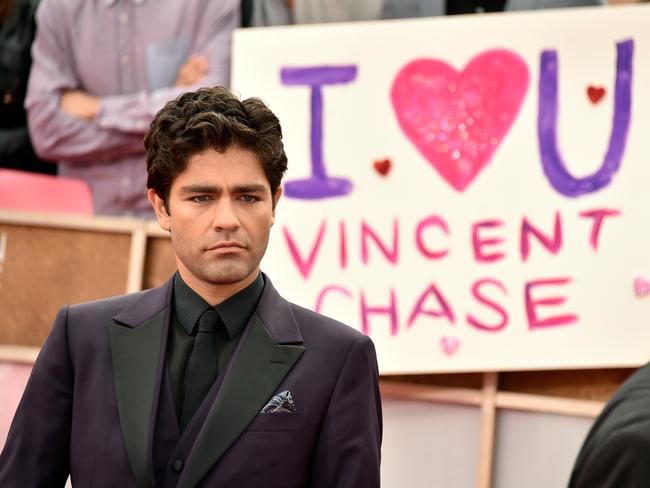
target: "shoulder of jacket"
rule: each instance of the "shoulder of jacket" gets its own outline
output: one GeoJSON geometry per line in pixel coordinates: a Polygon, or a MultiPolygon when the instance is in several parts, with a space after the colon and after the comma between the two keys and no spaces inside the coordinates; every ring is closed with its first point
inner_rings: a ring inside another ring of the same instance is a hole
{"type": "Polygon", "coordinates": [[[358,330],[352,327],[332,318],[313,311],[290,302],[290,306],[298,324],[302,330],[312,327],[318,327],[320,332],[326,336],[330,336],[344,342],[354,342],[367,337],[358,330]]]}
{"type": "Polygon", "coordinates": [[[111,314],[115,315],[141,298],[141,297],[149,291],[145,290],[132,293],[114,296],[75,304],[69,306],[69,315],[74,315],[91,313],[103,315],[106,314],[111,314]]]}

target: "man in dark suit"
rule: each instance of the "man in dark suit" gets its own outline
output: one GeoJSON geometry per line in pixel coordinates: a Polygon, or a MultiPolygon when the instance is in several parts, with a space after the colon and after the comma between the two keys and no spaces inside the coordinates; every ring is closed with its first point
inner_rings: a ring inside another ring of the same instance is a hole
{"type": "Polygon", "coordinates": [[[280,185],[287,163],[278,119],[258,98],[240,101],[224,88],[215,88],[185,94],[158,113],[146,138],[149,198],[162,228],[170,232],[178,268],[176,275],[158,289],[62,308],[35,365],[0,458],[0,486],[4,488],[52,487],[63,486],[69,473],[75,487],[237,487],[355,487],[378,487],[382,420],[375,351],[370,339],[349,327],[283,300],[259,268],[282,191],[280,185]]]}
{"type": "Polygon", "coordinates": [[[583,445],[575,463],[568,488],[644,488],[650,486],[650,363],[635,372],[614,394],[594,423],[583,445]]]}

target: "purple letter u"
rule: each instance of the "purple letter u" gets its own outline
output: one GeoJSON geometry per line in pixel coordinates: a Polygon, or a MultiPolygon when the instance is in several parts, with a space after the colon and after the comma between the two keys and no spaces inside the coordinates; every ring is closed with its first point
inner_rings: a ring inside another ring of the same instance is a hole
{"type": "Polygon", "coordinates": [[[608,148],[601,166],[594,174],[580,178],[574,178],[567,170],[557,145],[558,91],[558,69],[557,52],[553,50],[543,51],[541,55],[539,89],[538,134],[539,147],[544,173],[555,190],[566,197],[574,197],[595,192],[609,185],[614,174],[618,171],[624,153],[631,116],[632,63],[634,44],[633,39],[617,43],[616,72],[613,119],[608,148]]]}

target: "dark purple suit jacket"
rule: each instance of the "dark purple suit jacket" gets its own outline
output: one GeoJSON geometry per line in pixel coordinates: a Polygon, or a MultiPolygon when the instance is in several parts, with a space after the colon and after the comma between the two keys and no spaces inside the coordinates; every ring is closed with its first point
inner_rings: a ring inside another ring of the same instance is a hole
{"type": "MultiPolygon", "coordinates": [[[[353,329],[282,299],[267,278],[262,297],[227,367],[186,458],[174,484],[180,488],[201,487],[264,487],[365,488],[378,487],[382,422],[376,356],[371,340],[353,329]],[[290,390],[297,412],[265,414],[258,413],[275,394],[290,390]]],[[[157,435],[156,416],[159,411],[169,324],[172,280],[157,289],[61,308],[36,363],[13,422],[0,461],[0,488],[63,487],[69,472],[75,488],[154,487],[153,461],[157,435]]]]}

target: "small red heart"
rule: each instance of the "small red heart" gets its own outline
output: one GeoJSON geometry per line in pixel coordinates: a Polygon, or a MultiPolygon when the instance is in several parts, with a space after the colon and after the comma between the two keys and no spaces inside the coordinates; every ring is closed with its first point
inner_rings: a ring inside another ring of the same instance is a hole
{"type": "Polygon", "coordinates": [[[605,96],[606,92],[605,87],[599,87],[591,85],[587,89],[587,93],[588,97],[593,104],[597,104],[605,96]]]}
{"type": "Polygon", "coordinates": [[[390,172],[392,163],[390,159],[386,158],[382,160],[378,160],[374,162],[374,168],[380,175],[385,176],[390,172]]]}

